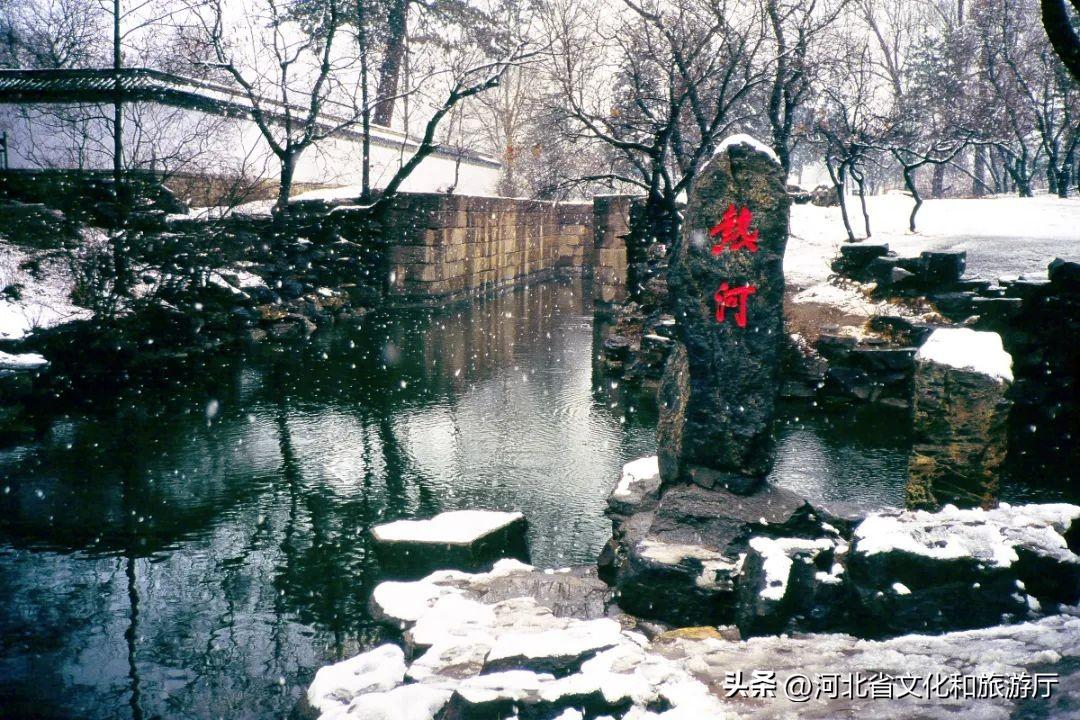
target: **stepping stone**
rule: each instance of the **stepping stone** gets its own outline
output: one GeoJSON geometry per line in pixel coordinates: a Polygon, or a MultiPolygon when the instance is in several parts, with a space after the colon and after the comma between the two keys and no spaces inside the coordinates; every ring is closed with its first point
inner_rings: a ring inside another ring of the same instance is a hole
{"type": "Polygon", "coordinates": [[[510,557],[528,561],[526,534],[527,522],[522,513],[475,510],[444,512],[426,520],[402,520],[376,526],[372,531],[377,556],[384,571],[401,577],[419,577],[435,569],[457,569],[474,571],[489,568],[497,559],[510,557]]]}

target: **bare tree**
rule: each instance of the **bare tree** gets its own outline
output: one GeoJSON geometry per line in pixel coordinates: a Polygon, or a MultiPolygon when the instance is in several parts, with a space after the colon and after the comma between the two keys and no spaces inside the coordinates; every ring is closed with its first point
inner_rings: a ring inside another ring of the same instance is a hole
{"type": "Polygon", "coordinates": [[[671,244],[679,238],[679,197],[691,187],[699,170],[709,160],[725,134],[749,124],[754,113],[750,100],[754,91],[768,81],[768,72],[758,60],[765,41],[763,12],[759,6],[718,0],[677,0],[673,2],[624,0],[614,13],[571,0],[556,0],[547,7],[548,31],[556,44],[551,67],[560,88],[563,109],[578,136],[604,142],[613,152],[613,164],[604,177],[645,192],[647,236],[671,244]]]}
{"type": "Polygon", "coordinates": [[[826,63],[822,54],[828,52],[821,42],[849,4],[849,0],[766,0],[764,5],[767,16],[773,55],[766,110],[771,132],[772,145],[786,174],[791,172],[791,158],[795,137],[798,114],[806,102],[813,97],[815,77],[826,63]]]}
{"type": "Polygon", "coordinates": [[[247,60],[236,56],[235,38],[230,37],[221,0],[211,0],[192,9],[204,31],[213,57],[203,64],[222,70],[241,88],[250,106],[251,118],[280,165],[279,192],[275,209],[281,215],[287,214],[297,164],[302,154],[313,146],[360,123],[363,114],[355,101],[355,86],[347,86],[338,74],[344,62],[335,53],[335,43],[345,19],[339,0],[319,0],[316,12],[302,24],[289,8],[271,0],[263,0],[257,12],[245,18],[251,40],[247,60]]]}

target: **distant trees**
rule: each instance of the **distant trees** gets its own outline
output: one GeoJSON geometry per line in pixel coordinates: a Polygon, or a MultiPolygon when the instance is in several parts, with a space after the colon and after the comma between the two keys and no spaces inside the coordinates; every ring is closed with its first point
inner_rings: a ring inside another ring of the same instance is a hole
{"type": "Polygon", "coordinates": [[[769,80],[768,68],[759,60],[767,41],[760,7],[721,0],[675,0],[624,0],[611,9],[569,0],[558,0],[548,6],[547,26],[554,43],[550,67],[559,88],[560,108],[575,135],[605,144],[611,153],[611,167],[599,175],[641,191],[645,196],[647,236],[670,243],[678,238],[680,198],[689,190],[700,168],[710,159],[724,136],[749,122],[754,113],[754,93],[769,80]]]}

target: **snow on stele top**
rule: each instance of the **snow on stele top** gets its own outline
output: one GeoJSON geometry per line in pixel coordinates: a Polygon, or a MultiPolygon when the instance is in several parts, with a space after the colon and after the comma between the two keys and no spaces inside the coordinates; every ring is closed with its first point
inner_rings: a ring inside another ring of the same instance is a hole
{"type": "Polygon", "coordinates": [[[731,147],[737,145],[748,145],[758,152],[766,154],[775,164],[780,164],[779,158],[771,147],[748,134],[735,134],[722,141],[716,151],[716,155],[726,151],[731,147]]]}

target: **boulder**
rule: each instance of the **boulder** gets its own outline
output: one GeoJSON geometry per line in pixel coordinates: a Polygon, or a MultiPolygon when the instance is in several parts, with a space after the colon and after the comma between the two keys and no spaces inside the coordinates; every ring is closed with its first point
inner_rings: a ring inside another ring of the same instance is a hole
{"type": "Polygon", "coordinates": [[[740,491],[752,491],[771,468],[774,458],[773,423],[785,337],[783,329],[783,258],[788,236],[790,199],[785,191],[784,174],[772,153],[747,139],[729,141],[703,170],[690,195],[681,240],[670,254],[668,280],[669,304],[677,321],[677,338],[681,345],[672,352],[661,384],[658,441],[661,474],[665,484],[700,483],[707,487],[723,484],[740,491]]]}
{"type": "MultiPolygon", "coordinates": [[[[887,258],[889,254],[889,246],[885,244],[869,243],[847,243],[840,247],[840,256],[833,261],[831,266],[833,271],[843,276],[862,281],[868,281],[872,279],[870,269],[872,263],[879,258],[887,258]]],[[[887,267],[891,270],[897,263],[895,257],[888,258],[887,265],[878,264],[873,267],[887,267]]]]}
{"type": "Polygon", "coordinates": [[[778,633],[791,630],[811,631],[835,629],[841,625],[847,610],[844,594],[842,559],[849,545],[838,535],[833,538],[816,539],[755,537],[751,539],[738,583],[739,595],[735,621],[743,637],[778,633]]]}
{"type": "Polygon", "coordinates": [[[768,485],[749,497],[721,488],[711,490],[691,485],[667,488],[658,504],[622,521],[608,550],[606,576],[617,588],[616,600],[622,609],[637,616],[680,626],[731,624],[736,616],[738,581],[750,539],[754,536],[808,538],[833,537],[848,524],[815,508],[790,491],[768,485]]]}
{"type": "Polygon", "coordinates": [[[966,269],[966,251],[924,251],[919,255],[920,267],[919,277],[922,283],[931,286],[939,286],[952,284],[960,280],[966,269]]]}
{"type": "Polygon", "coordinates": [[[401,520],[377,526],[371,530],[380,567],[397,575],[418,576],[439,568],[475,570],[490,566],[497,558],[510,557],[528,560],[526,535],[527,523],[521,512],[504,512],[473,510],[444,512],[427,520],[401,520]]]}
{"type": "Polygon", "coordinates": [[[610,590],[597,576],[593,567],[578,567],[555,571],[541,571],[514,559],[501,559],[488,572],[471,574],[452,570],[438,571],[420,580],[410,582],[386,581],[378,585],[371,597],[371,615],[382,623],[402,632],[413,628],[419,618],[428,614],[443,597],[456,597],[493,604],[513,598],[530,598],[541,604],[557,617],[573,617],[587,619],[604,617],[610,600],[610,590]]]}
{"type": "Polygon", "coordinates": [[[403,651],[395,645],[386,644],[347,660],[320,668],[308,688],[304,701],[306,705],[304,715],[313,716],[333,715],[348,708],[355,698],[370,693],[392,690],[405,679],[406,665],[403,651]]]}
{"type": "Polygon", "coordinates": [[[1002,346],[1001,338],[995,333],[943,328],[936,330],[917,352],[914,385],[914,423],[915,439],[909,463],[909,480],[906,490],[906,501],[909,507],[935,509],[947,502],[968,506],[991,506],[997,499],[1000,472],[1008,447],[1008,418],[1011,405],[1008,394],[1012,379],[1012,359],[1002,346]]]}
{"type": "Polygon", "coordinates": [[[1055,258],[1048,267],[1048,274],[1051,283],[1058,292],[1075,294],[1080,293],[1080,262],[1059,258],[1055,258]]]}
{"type": "Polygon", "coordinates": [[[1080,507],[1060,504],[963,510],[950,506],[937,513],[914,511],[881,513],[870,516],[856,528],[846,570],[863,618],[861,626],[880,636],[986,627],[1027,618],[1030,613],[1055,611],[1058,604],[1072,605],[1080,600],[1080,558],[1075,554],[1080,536],[1080,507]]]}

